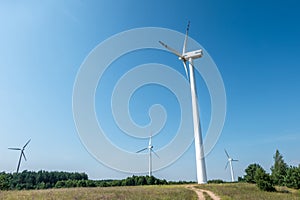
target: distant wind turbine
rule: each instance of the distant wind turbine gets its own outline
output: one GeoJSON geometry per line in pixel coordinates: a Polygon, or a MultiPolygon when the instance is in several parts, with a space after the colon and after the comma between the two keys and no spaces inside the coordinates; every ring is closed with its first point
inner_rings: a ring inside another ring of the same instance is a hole
{"type": "Polygon", "coordinates": [[[25,161],[27,161],[26,157],[24,152],[25,148],[31,140],[31,139],[27,141],[27,143],[22,147],[24,148],[7,148],[11,150],[16,150],[21,151],[17,167],[17,172],[18,174],[19,170],[21,162],[22,156],[24,157],[25,161]]]}
{"type": "Polygon", "coordinates": [[[185,39],[184,41],[182,54],[181,54],[177,51],[164,43],[160,40],[159,43],[171,52],[177,56],[183,63],[183,67],[184,65],[185,72],[190,83],[190,87],[192,100],[192,112],[193,116],[194,134],[195,146],[196,160],[197,176],[198,184],[208,183],[207,182],[207,178],[205,160],[201,129],[199,112],[198,107],[196,88],[194,73],[194,69],[193,60],[203,57],[203,53],[202,49],[186,52],[186,48],[188,39],[188,35],[190,23],[189,21],[188,24],[186,31],[185,39]],[[187,68],[186,63],[187,61],[189,64],[189,68],[187,68]]]}
{"type": "Polygon", "coordinates": [[[155,151],[153,150],[152,139],[152,133],[149,138],[149,142],[147,147],[140,150],[135,153],[139,153],[142,152],[148,149],[149,157],[149,176],[152,176],[152,153],[154,153],[159,159],[159,157],[155,151]]]}
{"type": "Polygon", "coordinates": [[[232,182],[236,181],[234,179],[234,173],[232,163],[234,161],[239,161],[237,160],[236,160],[230,157],[226,150],[224,150],[226,155],[228,159],[227,163],[226,164],[225,169],[227,169],[228,163],[230,165],[231,177],[232,182]]]}

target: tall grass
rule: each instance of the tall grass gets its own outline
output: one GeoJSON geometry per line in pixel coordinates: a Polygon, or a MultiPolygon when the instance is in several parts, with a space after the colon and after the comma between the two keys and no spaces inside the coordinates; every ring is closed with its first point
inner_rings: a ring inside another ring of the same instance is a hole
{"type": "Polygon", "coordinates": [[[296,190],[285,188],[277,188],[278,191],[285,191],[283,192],[267,192],[261,191],[257,188],[255,184],[241,183],[228,183],[224,184],[211,184],[201,185],[195,186],[202,189],[204,189],[209,190],[213,192],[217,195],[221,197],[222,200],[300,200],[300,192],[296,190]]]}
{"type": "Polygon", "coordinates": [[[11,191],[0,191],[0,199],[11,200],[33,200],[50,200],[55,199],[66,200],[73,199],[71,200],[89,199],[98,200],[96,199],[107,200],[142,200],[146,199],[153,200],[161,199],[166,200],[196,200],[197,198],[196,194],[192,191],[182,186],[134,186],[130,187],[129,186],[125,187],[87,188],[78,188],[38,190],[11,191]]]}

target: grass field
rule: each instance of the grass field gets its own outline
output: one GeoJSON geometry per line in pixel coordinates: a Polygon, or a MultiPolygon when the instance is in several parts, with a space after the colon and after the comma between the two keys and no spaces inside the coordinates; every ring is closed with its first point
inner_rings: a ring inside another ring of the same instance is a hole
{"type": "Polygon", "coordinates": [[[281,187],[282,188],[276,188],[277,190],[282,192],[264,192],[259,190],[254,184],[240,183],[227,183],[225,184],[210,184],[195,186],[202,189],[204,189],[209,190],[213,192],[217,195],[223,200],[300,200],[300,191],[285,188],[281,187]]]}
{"type": "Polygon", "coordinates": [[[74,200],[86,199],[101,200],[143,200],[145,199],[150,200],[156,200],[160,199],[167,200],[196,200],[197,198],[196,194],[192,191],[187,189],[183,186],[134,186],[132,187],[112,187],[100,188],[102,187],[94,188],[77,188],[59,189],[37,190],[10,191],[0,191],[0,199],[11,200],[16,200],[14,199],[23,200],[43,200],[54,200],[58,199],[63,200],[71,199],[74,200]]]}
{"type": "MultiPolygon", "coordinates": [[[[0,191],[0,200],[4,199],[7,200],[30,200],[51,200],[60,199],[65,200],[69,199],[76,200],[84,199],[119,200],[156,200],[160,199],[165,200],[196,200],[197,198],[196,193],[191,190],[187,189],[185,185],[175,185],[169,186],[163,185],[165,186],[149,186],[115,187],[79,188],[58,189],[38,190],[8,191],[0,191]]],[[[283,188],[277,188],[277,190],[283,192],[264,192],[259,190],[254,184],[240,183],[227,183],[225,184],[216,184],[196,185],[196,187],[214,192],[217,195],[223,200],[300,200],[300,191],[283,188]]],[[[207,200],[211,199],[208,195],[203,193],[207,200]]]]}

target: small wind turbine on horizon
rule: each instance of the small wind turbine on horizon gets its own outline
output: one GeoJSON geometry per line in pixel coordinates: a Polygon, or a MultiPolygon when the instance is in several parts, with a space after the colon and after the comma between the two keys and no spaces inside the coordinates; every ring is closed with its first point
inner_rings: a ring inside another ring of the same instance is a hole
{"type": "Polygon", "coordinates": [[[187,44],[190,22],[188,22],[188,25],[186,31],[185,39],[184,41],[182,54],[167,45],[161,41],[159,41],[159,43],[182,60],[184,66],[185,72],[190,83],[190,87],[192,100],[192,112],[193,116],[194,136],[195,144],[196,160],[197,176],[198,184],[200,184],[207,183],[206,164],[205,166],[204,150],[203,146],[201,129],[199,112],[197,98],[195,79],[194,75],[194,71],[193,60],[196,59],[203,57],[203,53],[202,49],[197,50],[188,52],[186,52],[186,48],[187,44]],[[189,64],[189,68],[188,70],[186,64],[187,60],[189,64]]]}
{"type": "Polygon", "coordinates": [[[159,157],[155,151],[153,150],[152,139],[152,133],[149,138],[149,142],[147,147],[140,150],[135,153],[138,153],[142,152],[148,149],[149,159],[149,171],[148,175],[151,176],[152,176],[152,153],[154,153],[159,159],[159,157]]]}
{"type": "Polygon", "coordinates": [[[18,174],[19,170],[21,162],[22,156],[24,157],[25,161],[27,161],[24,151],[26,146],[28,145],[31,140],[30,138],[25,145],[24,144],[23,148],[7,148],[11,150],[16,150],[21,151],[17,167],[17,172],[18,174]]]}
{"type": "Polygon", "coordinates": [[[234,173],[232,163],[234,161],[239,161],[237,160],[236,160],[230,157],[227,151],[224,149],[226,155],[228,159],[227,164],[226,162],[225,171],[227,168],[229,163],[230,167],[231,175],[231,178],[232,182],[235,182],[234,177],[234,173]]]}

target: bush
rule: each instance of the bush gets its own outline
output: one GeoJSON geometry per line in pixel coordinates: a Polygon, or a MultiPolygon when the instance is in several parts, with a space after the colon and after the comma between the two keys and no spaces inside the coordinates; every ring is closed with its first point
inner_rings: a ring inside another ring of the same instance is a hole
{"type": "Polygon", "coordinates": [[[288,187],[296,189],[300,189],[300,167],[291,167],[287,169],[287,173],[284,179],[284,184],[288,187]]]}
{"type": "Polygon", "coordinates": [[[238,182],[246,182],[244,178],[242,177],[238,177],[238,182]]]}
{"type": "Polygon", "coordinates": [[[262,169],[257,169],[255,175],[255,180],[256,184],[260,190],[264,191],[268,191],[270,192],[275,191],[275,189],[273,185],[272,180],[269,174],[268,174],[262,169]]]}
{"type": "Polygon", "coordinates": [[[38,185],[36,187],[36,189],[45,189],[45,183],[43,182],[42,182],[38,183],[38,185]]]}
{"type": "Polygon", "coordinates": [[[256,164],[250,164],[245,170],[246,175],[244,176],[244,180],[248,183],[256,183],[255,176],[257,170],[262,170],[264,171],[262,167],[258,164],[254,163],[256,164]]]}
{"type": "Polygon", "coordinates": [[[0,190],[8,190],[10,185],[10,179],[8,175],[4,173],[1,173],[0,176],[0,190]]]}
{"type": "Polygon", "coordinates": [[[214,180],[208,180],[207,183],[210,184],[212,183],[217,184],[226,183],[222,180],[220,179],[216,179],[214,180]]]}

